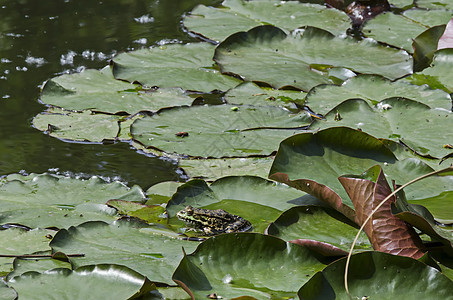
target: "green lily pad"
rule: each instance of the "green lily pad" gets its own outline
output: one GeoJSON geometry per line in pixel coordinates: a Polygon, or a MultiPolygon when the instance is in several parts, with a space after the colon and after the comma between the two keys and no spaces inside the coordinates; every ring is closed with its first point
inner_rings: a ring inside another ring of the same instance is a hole
{"type": "Polygon", "coordinates": [[[116,210],[105,205],[109,199],[122,199],[141,203],[145,201],[143,191],[137,186],[130,188],[119,182],[108,183],[97,177],[93,177],[88,180],[45,174],[32,174],[28,176],[17,175],[15,179],[8,179],[0,183],[0,224],[17,223],[33,228],[38,227],[42,228],[51,227],[61,228],[79,224],[91,220],[102,220],[110,222],[117,218],[116,210]]]}
{"type": "Polygon", "coordinates": [[[250,176],[232,176],[222,178],[217,180],[208,186],[205,181],[199,180],[193,180],[179,187],[177,191],[168,203],[167,208],[170,217],[176,216],[175,213],[189,205],[199,208],[216,209],[221,208],[232,214],[240,216],[252,222],[254,232],[263,232],[269,223],[276,219],[281,212],[291,207],[301,204],[307,195],[293,188],[258,177],[250,176]]]}
{"type": "MultiPolygon", "coordinates": [[[[348,252],[358,231],[357,225],[332,208],[317,206],[296,206],[284,212],[271,224],[267,230],[267,234],[281,238],[287,241],[302,239],[308,239],[328,243],[348,252]]],[[[355,246],[355,250],[365,249],[369,250],[372,249],[371,245],[365,233],[362,232],[355,246]]]]}
{"type": "Polygon", "coordinates": [[[227,103],[236,105],[275,106],[287,108],[292,111],[296,111],[304,105],[304,100],[306,93],[300,91],[288,90],[276,90],[269,88],[263,88],[251,82],[245,82],[230,90],[225,94],[224,99],[227,103]]]}
{"type": "Polygon", "coordinates": [[[392,97],[403,97],[414,100],[428,105],[432,108],[442,108],[450,111],[452,107],[452,100],[448,93],[438,90],[434,90],[426,86],[419,86],[410,84],[404,81],[400,81],[392,82],[384,78],[373,75],[360,75],[347,80],[342,86],[328,85],[321,85],[314,88],[308,93],[305,104],[313,111],[320,114],[325,114],[339,104],[348,99],[355,98],[360,98],[366,100],[369,104],[374,105],[378,104],[382,100],[392,97]]]}
{"type": "Polygon", "coordinates": [[[180,185],[184,184],[183,182],[167,181],[166,182],[162,182],[154,185],[149,188],[146,192],[148,199],[146,203],[147,205],[160,204],[167,203],[180,185]]]}
{"type": "Polygon", "coordinates": [[[226,176],[243,176],[248,175],[252,176],[267,177],[273,161],[273,157],[246,157],[242,158],[230,158],[208,159],[180,159],[178,164],[190,178],[200,178],[209,181],[213,181],[226,176]]]}
{"type": "Polygon", "coordinates": [[[306,91],[317,85],[325,83],[332,83],[329,72],[332,68],[339,67],[348,68],[355,72],[381,75],[392,80],[403,76],[412,73],[412,59],[407,52],[384,47],[369,39],[358,42],[348,38],[339,38],[319,28],[309,27],[297,31],[289,35],[280,29],[267,25],[253,28],[247,32],[237,32],[218,45],[215,52],[214,59],[219,65],[223,73],[236,74],[249,81],[264,82],[275,88],[290,86],[306,91]]]}
{"type": "Polygon", "coordinates": [[[0,282],[0,298],[6,300],[13,300],[17,299],[18,296],[16,291],[12,288],[8,287],[6,284],[1,281],[0,282]]]}
{"type": "Polygon", "coordinates": [[[41,299],[102,299],[107,297],[109,299],[134,299],[146,294],[155,289],[155,287],[147,278],[136,272],[124,266],[108,264],[101,264],[81,267],[73,271],[65,268],[47,271],[43,273],[33,272],[27,272],[10,280],[8,284],[16,290],[21,299],[36,299],[37,294],[41,299]]]}
{"type": "Polygon", "coordinates": [[[245,233],[240,234],[225,234],[208,239],[199,246],[195,252],[184,257],[174,274],[173,279],[182,286],[190,289],[196,299],[203,299],[208,294],[214,292],[223,298],[230,299],[241,296],[248,296],[257,299],[284,299],[294,297],[300,286],[305,282],[316,272],[323,269],[326,265],[305,248],[274,237],[259,234],[245,233]]]}
{"type": "Polygon", "coordinates": [[[106,204],[117,209],[118,213],[122,215],[125,215],[139,219],[149,224],[153,223],[160,224],[167,224],[167,217],[165,213],[165,209],[161,206],[157,205],[148,205],[130,201],[119,200],[111,199],[106,204]]]}
{"type": "Polygon", "coordinates": [[[198,243],[185,241],[178,239],[176,233],[153,227],[138,228],[134,224],[123,221],[119,221],[109,225],[103,222],[88,222],[75,227],[60,230],[55,236],[50,245],[54,251],[58,251],[66,253],[84,253],[84,257],[70,259],[74,267],[86,265],[109,263],[124,265],[148,277],[151,281],[172,284],[171,275],[183,256],[182,246],[187,251],[193,251],[198,243]]]}
{"type": "MultiPolygon", "coordinates": [[[[434,170],[409,153],[404,157],[397,158],[390,148],[389,141],[385,142],[361,131],[345,127],[333,127],[313,133],[302,133],[286,139],[281,144],[270,171],[270,178],[296,187],[332,204],[338,205],[342,203],[354,207],[337,178],[346,174],[353,174],[358,175],[376,164],[381,165],[388,179],[393,179],[398,184],[402,184],[434,170]],[[286,174],[286,179],[281,173],[286,174]]],[[[422,199],[439,196],[443,192],[451,190],[453,186],[453,176],[440,176],[429,178],[411,185],[405,189],[408,200],[422,199]]]]}
{"type": "MultiPolygon", "coordinates": [[[[33,271],[41,273],[50,270],[58,268],[63,268],[72,269],[71,263],[67,261],[52,258],[35,258],[31,259],[19,258],[14,259],[13,266],[14,270],[7,275],[6,279],[8,280],[14,277],[21,275],[26,272],[33,271]]],[[[40,254],[51,255],[51,250],[43,252],[35,253],[33,254],[40,254]]]]}
{"type": "Polygon", "coordinates": [[[121,54],[114,58],[113,73],[116,79],[124,79],[132,82],[137,81],[148,86],[157,86],[161,88],[168,88],[177,87],[187,90],[192,90],[205,92],[209,92],[215,90],[221,90],[225,91],[237,85],[240,81],[232,77],[223,75],[213,66],[212,57],[214,50],[214,46],[207,43],[194,43],[185,45],[177,44],[171,44],[149,49],[144,49],[121,54]]]}
{"type": "Polygon", "coordinates": [[[184,105],[191,105],[193,99],[185,94],[181,89],[143,89],[140,85],[135,85],[114,79],[109,67],[100,71],[88,69],[80,73],[59,76],[47,81],[43,88],[41,97],[41,101],[47,104],[60,107],[69,110],[88,110],[109,113],[113,114],[121,112],[131,114],[141,111],[155,111],[164,107],[184,105]]]}
{"type": "Polygon", "coordinates": [[[278,0],[253,1],[235,0],[227,0],[222,3],[220,7],[211,7],[203,5],[199,5],[189,14],[184,19],[184,24],[187,29],[194,33],[218,42],[223,40],[230,35],[240,31],[245,31],[257,26],[265,24],[270,24],[289,31],[307,25],[321,28],[335,35],[344,34],[350,25],[350,19],[344,12],[334,9],[328,9],[323,5],[305,3],[301,3],[297,1],[288,1],[282,2],[278,0]]]}
{"type": "Polygon", "coordinates": [[[287,110],[275,107],[234,106],[230,105],[217,105],[215,106],[202,106],[180,107],[162,111],[152,116],[147,116],[134,122],[131,129],[132,137],[146,147],[160,150],[169,153],[176,153],[199,157],[241,157],[255,155],[265,156],[273,153],[281,140],[295,133],[299,127],[308,125],[312,120],[307,113],[291,114],[287,110]],[[175,122],[175,120],[183,120],[183,122],[175,122]]]}
{"type": "MultiPolygon", "coordinates": [[[[31,254],[40,251],[50,250],[49,244],[50,240],[46,235],[55,233],[54,231],[42,229],[27,230],[25,229],[12,227],[6,230],[0,230],[0,254],[5,255],[18,255],[31,254]]],[[[13,270],[13,265],[14,257],[8,258],[2,257],[0,260],[0,276],[4,276],[13,270]]]]}
{"type": "MultiPolygon", "coordinates": [[[[449,299],[453,292],[453,282],[436,269],[414,259],[377,252],[366,252],[352,255],[349,269],[348,284],[352,299],[394,299],[403,295],[409,299],[423,298],[428,299],[449,299]]],[[[328,266],[321,272],[313,276],[299,291],[298,296],[302,299],[348,299],[344,286],[343,278],[346,259],[341,259],[328,266]]]]}
{"type": "Polygon", "coordinates": [[[413,52],[412,44],[412,40],[420,34],[431,27],[447,23],[452,17],[452,13],[444,10],[440,15],[439,11],[421,10],[417,12],[414,10],[409,10],[400,15],[389,12],[384,13],[377,16],[366,22],[363,31],[365,35],[381,42],[401,48],[411,53],[413,52]],[[415,16],[416,20],[412,19],[411,16],[415,16]],[[431,13],[433,16],[429,17],[431,13]]]}
{"type": "Polygon", "coordinates": [[[419,85],[426,84],[432,88],[436,88],[441,89],[450,93],[453,93],[453,76],[451,70],[453,66],[453,49],[441,49],[434,53],[433,61],[430,67],[407,78],[411,83],[419,85]]]}
{"type": "Polygon", "coordinates": [[[82,142],[96,142],[100,143],[107,140],[114,140],[120,131],[119,122],[121,117],[116,115],[100,114],[93,113],[89,111],[75,112],[52,108],[45,112],[41,113],[34,117],[33,122],[33,126],[39,130],[44,132],[49,135],[60,139],[82,142]]]}
{"type": "Polygon", "coordinates": [[[435,9],[439,9],[446,10],[444,9],[453,10],[453,3],[452,3],[448,0],[416,0],[417,6],[421,8],[435,9]]]}
{"type": "Polygon", "coordinates": [[[433,215],[438,222],[445,224],[453,224],[453,209],[450,204],[453,197],[453,191],[445,191],[447,192],[442,192],[439,196],[431,198],[427,198],[422,200],[416,200],[409,202],[413,204],[417,204],[425,206],[433,215]]]}
{"type": "Polygon", "coordinates": [[[414,60],[414,71],[417,72],[421,71],[431,65],[435,51],[437,51],[439,41],[445,31],[446,25],[438,25],[430,28],[422,33],[414,39],[413,44],[414,52],[413,56],[414,60]]]}
{"type": "Polygon", "coordinates": [[[422,155],[429,155],[437,158],[441,158],[453,151],[442,146],[446,144],[453,143],[453,135],[444,135],[444,128],[453,128],[453,114],[444,109],[431,109],[427,106],[418,102],[402,98],[391,98],[379,102],[376,106],[370,107],[366,101],[359,99],[351,99],[344,102],[332,109],[329,113],[325,115],[325,120],[315,121],[311,128],[315,130],[331,127],[340,126],[344,126],[360,129],[378,138],[393,139],[397,141],[401,141],[411,149],[422,155]]]}

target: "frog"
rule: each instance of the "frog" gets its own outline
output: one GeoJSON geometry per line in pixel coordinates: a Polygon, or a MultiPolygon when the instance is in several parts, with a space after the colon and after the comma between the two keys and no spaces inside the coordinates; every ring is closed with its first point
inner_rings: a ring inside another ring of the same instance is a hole
{"type": "Polygon", "coordinates": [[[189,205],[184,209],[176,213],[177,218],[189,224],[197,230],[202,232],[207,236],[211,236],[226,233],[243,232],[251,230],[252,226],[249,221],[239,216],[231,214],[222,209],[217,209],[213,210],[207,209],[196,208],[189,205]]]}

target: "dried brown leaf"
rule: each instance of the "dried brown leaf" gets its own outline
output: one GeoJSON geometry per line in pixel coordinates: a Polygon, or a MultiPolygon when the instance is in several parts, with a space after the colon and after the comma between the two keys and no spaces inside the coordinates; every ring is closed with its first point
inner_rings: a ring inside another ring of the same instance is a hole
{"type": "MultiPolygon", "coordinates": [[[[413,228],[408,224],[399,218],[394,216],[391,211],[391,205],[397,198],[392,197],[377,210],[365,226],[364,230],[375,250],[396,255],[411,257],[417,259],[424,255],[424,248],[421,240],[413,228]]],[[[356,215],[361,226],[374,209],[392,192],[381,169],[376,183],[368,180],[357,178],[340,177],[339,179],[354,204],[356,215]]]]}

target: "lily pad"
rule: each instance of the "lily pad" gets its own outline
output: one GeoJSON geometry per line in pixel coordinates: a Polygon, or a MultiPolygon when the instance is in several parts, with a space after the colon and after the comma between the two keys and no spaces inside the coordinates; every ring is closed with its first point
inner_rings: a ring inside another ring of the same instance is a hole
{"type": "Polygon", "coordinates": [[[5,283],[1,282],[0,283],[0,298],[6,300],[13,300],[17,299],[18,296],[16,291],[12,288],[8,287],[5,283]]]}
{"type": "MultiPolygon", "coordinates": [[[[50,240],[46,235],[55,232],[50,230],[40,229],[28,230],[20,228],[13,228],[15,227],[4,230],[0,230],[0,254],[5,255],[18,255],[31,254],[40,251],[50,250],[49,244],[50,240]]],[[[13,265],[14,257],[8,258],[2,257],[0,260],[0,276],[4,276],[13,270],[13,265]]]]}
{"type": "Polygon", "coordinates": [[[271,236],[248,233],[240,234],[225,234],[208,239],[199,246],[195,252],[184,257],[174,274],[173,279],[180,285],[190,290],[193,294],[195,299],[202,299],[213,291],[219,296],[230,299],[241,296],[255,297],[253,299],[281,299],[295,297],[297,289],[316,272],[322,269],[326,266],[307,249],[298,245],[292,244],[271,236]],[[272,280],[269,280],[269,274],[272,274],[272,280]]]}
{"type": "Polygon", "coordinates": [[[117,218],[116,210],[104,204],[110,199],[122,199],[141,203],[145,201],[144,192],[137,186],[130,188],[119,182],[108,183],[97,177],[93,177],[88,180],[45,174],[32,174],[28,176],[17,175],[18,179],[13,179],[0,183],[0,224],[17,223],[33,228],[57,227],[61,228],[79,224],[91,220],[102,220],[110,222],[117,218]]]}
{"type": "Polygon", "coordinates": [[[283,2],[278,0],[252,1],[235,0],[227,0],[222,3],[220,7],[212,7],[201,5],[197,6],[193,11],[184,18],[184,24],[187,29],[192,32],[214,41],[218,42],[223,40],[231,34],[241,31],[245,31],[257,26],[265,24],[270,24],[284,29],[289,31],[307,25],[321,28],[330,32],[335,35],[344,34],[350,25],[350,19],[344,12],[334,9],[328,9],[323,5],[305,3],[301,3],[297,1],[287,1],[283,2]]]}
{"type": "Polygon", "coordinates": [[[48,81],[44,85],[41,97],[41,101],[46,104],[60,107],[69,110],[89,110],[114,114],[119,112],[131,114],[141,111],[156,111],[161,108],[170,106],[189,105],[193,102],[192,98],[184,94],[183,90],[179,89],[149,89],[147,90],[136,84],[135,85],[114,79],[109,66],[100,71],[88,69],[80,73],[59,76],[48,81]]]}
{"type": "Polygon", "coordinates": [[[334,108],[325,116],[325,120],[316,121],[311,128],[315,130],[331,127],[340,126],[345,126],[362,130],[378,138],[393,139],[397,141],[401,141],[411,149],[422,155],[429,155],[437,158],[441,158],[453,151],[442,146],[446,144],[453,143],[453,135],[444,134],[444,128],[453,128],[453,114],[444,109],[431,109],[427,106],[418,102],[403,98],[391,98],[382,101],[371,108],[366,101],[359,99],[351,99],[344,102],[334,108]]]}
{"type": "Polygon", "coordinates": [[[27,272],[10,280],[8,284],[16,290],[21,299],[36,299],[37,294],[41,299],[102,299],[106,297],[109,299],[134,299],[146,294],[155,289],[155,287],[147,278],[136,272],[124,266],[107,264],[101,264],[81,267],[73,271],[65,268],[47,271],[43,273],[33,272],[27,272]]]}
{"type": "Polygon", "coordinates": [[[381,42],[401,48],[411,53],[413,52],[412,44],[412,40],[420,34],[431,27],[438,25],[445,24],[451,19],[453,13],[443,10],[441,15],[438,11],[420,10],[420,14],[414,10],[409,10],[400,15],[389,12],[381,14],[366,22],[363,31],[365,35],[381,42]],[[411,16],[417,17],[417,20],[412,20],[411,16]],[[432,17],[428,16],[433,13],[432,17]]]}
{"type": "Polygon", "coordinates": [[[431,66],[418,73],[416,73],[410,77],[407,78],[411,83],[419,85],[426,84],[432,88],[436,88],[441,89],[450,93],[453,93],[453,76],[451,70],[453,66],[453,49],[442,49],[435,52],[431,66]]]}
{"type": "Polygon", "coordinates": [[[124,265],[148,277],[151,281],[172,284],[171,275],[183,256],[182,246],[187,251],[193,251],[198,244],[194,242],[189,242],[178,239],[176,233],[153,227],[138,228],[134,224],[123,221],[119,221],[109,225],[103,222],[88,222],[75,227],[60,230],[55,236],[50,245],[54,251],[60,251],[66,253],[85,253],[84,257],[70,259],[74,267],[86,265],[109,263],[124,265]]]}
{"type": "MultiPolygon", "coordinates": [[[[71,263],[63,260],[51,258],[35,258],[34,259],[18,258],[14,259],[13,266],[14,270],[7,275],[6,279],[8,280],[14,277],[21,275],[26,272],[33,271],[41,273],[50,270],[58,268],[63,268],[72,269],[71,263]]],[[[35,253],[36,254],[40,254],[51,255],[51,250],[43,252],[35,253]]]]}
{"type": "Polygon", "coordinates": [[[269,88],[263,88],[251,82],[245,82],[230,90],[225,94],[224,99],[228,104],[240,105],[271,106],[277,106],[286,108],[292,111],[296,111],[304,105],[304,100],[306,93],[300,91],[288,90],[276,90],[269,88]]]}
{"type": "Polygon", "coordinates": [[[267,156],[273,153],[281,140],[297,132],[297,128],[308,125],[312,120],[307,113],[291,114],[287,110],[275,107],[234,106],[230,105],[217,105],[215,106],[204,106],[180,107],[162,111],[152,116],[147,116],[134,122],[131,129],[132,137],[146,147],[158,149],[167,153],[176,153],[199,157],[245,157],[253,155],[267,156]],[[175,120],[184,120],[184,122],[175,122],[175,120]]]}
{"type": "Polygon", "coordinates": [[[130,201],[119,200],[111,199],[106,204],[117,209],[119,214],[139,219],[149,224],[167,224],[167,217],[165,213],[165,209],[161,206],[157,205],[148,205],[130,201]]]}
{"type": "Polygon", "coordinates": [[[100,143],[107,140],[114,140],[120,131],[119,122],[121,117],[116,115],[100,114],[93,113],[89,111],[77,112],[66,111],[57,109],[49,109],[49,110],[34,117],[33,122],[33,126],[39,130],[44,132],[49,135],[60,139],[82,142],[95,142],[100,143]]]}
{"type": "MultiPolygon", "coordinates": [[[[367,252],[352,255],[349,269],[348,284],[352,299],[365,299],[363,298],[375,299],[393,299],[403,295],[409,299],[415,299],[419,298],[430,299],[445,299],[450,298],[453,292],[453,282],[436,269],[414,259],[377,252],[367,252]]],[[[345,267],[346,259],[341,259],[328,266],[321,272],[313,276],[299,291],[298,296],[302,299],[348,299],[344,286],[343,276],[345,271],[345,267]]]]}
{"type": "Polygon", "coordinates": [[[225,91],[239,84],[239,80],[232,77],[223,75],[213,66],[212,57],[214,50],[214,46],[207,43],[194,43],[185,45],[177,44],[170,44],[149,49],[144,49],[121,54],[113,59],[113,73],[116,79],[124,79],[132,82],[137,81],[148,86],[157,86],[161,88],[168,88],[177,87],[187,90],[192,90],[205,92],[209,92],[215,90],[221,90],[225,91]]]}
{"type": "Polygon", "coordinates": [[[239,32],[232,35],[217,46],[214,59],[219,65],[223,73],[236,74],[246,80],[266,83],[275,88],[290,86],[306,91],[317,85],[325,83],[332,83],[329,72],[333,67],[340,67],[347,68],[355,72],[370,74],[377,74],[393,80],[412,73],[412,59],[407,52],[384,47],[369,39],[358,42],[348,38],[339,38],[321,29],[313,27],[298,30],[289,35],[280,29],[269,25],[254,28],[246,32],[239,32]]]}
{"type": "MultiPolygon", "coordinates": [[[[294,207],[284,212],[271,224],[267,230],[267,234],[281,238],[287,241],[302,239],[308,239],[328,243],[337,247],[345,251],[349,251],[353,241],[358,231],[357,225],[335,210],[331,208],[311,205],[294,207]]],[[[372,249],[371,245],[366,235],[362,232],[355,246],[355,250],[365,249],[368,250],[372,249]]]]}
{"type": "Polygon", "coordinates": [[[254,232],[263,232],[269,223],[276,219],[281,212],[289,208],[303,203],[304,199],[313,197],[303,197],[307,194],[287,186],[258,177],[250,176],[233,176],[221,178],[217,180],[208,186],[205,181],[199,180],[193,180],[179,187],[177,191],[168,203],[167,208],[170,217],[175,216],[176,212],[190,205],[198,208],[217,209],[221,208],[232,214],[240,216],[252,222],[254,232]]]}
{"type": "Polygon", "coordinates": [[[453,3],[452,3],[448,0],[417,0],[416,2],[418,7],[422,8],[435,9],[439,9],[446,10],[444,9],[453,10],[453,3]]]}
{"type": "Polygon", "coordinates": [[[213,181],[226,176],[246,176],[244,175],[257,176],[265,178],[269,175],[268,174],[273,161],[273,157],[245,157],[241,158],[230,158],[208,159],[180,159],[178,164],[190,178],[200,178],[209,181],[213,181]]]}
{"type": "Polygon", "coordinates": [[[452,99],[448,93],[438,90],[434,90],[426,86],[419,86],[408,83],[404,81],[400,81],[392,82],[384,78],[373,75],[359,75],[348,80],[340,86],[330,85],[321,85],[314,88],[308,93],[305,104],[313,111],[320,114],[325,114],[339,104],[348,99],[355,98],[360,98],[365,100],[372,105],[376,105],[382,100],[392,97],[403,97],[414,100],[428,105],[432,108],[442,108],[450,111],[452,107],[452,99]]]}
{"type": "MultiPolygon", "coordinates": [[[[313,133],[304,133],[292,136],[282,142],[270,172],[270,178],[296,187],[310,193],[334,206],[342,204],[354,207],[337,178],[346,174],[353,174],[358,175],[376,164],[381,165],[387,177],[396,181],[397,184],[403,184],[415,178],[433,171],[429,166],[409,154],[404,158],[400,156],[399,160],[390,149],[389,141],[385,142],[361,131],[345,127],[333,127],[313,133]]],[[[453,176],[437,177],[429,178],[409,186],[405,190],[408,199],[413,200],[439,196],[443,192],[451,190],[453,186],[453,176]]],[[[344,214],[350,218],[349,214],[345,210],[344,214]]]]}
{"type": "Polygon", "coordinates": [[[183,182],[167,181],[166,182],[162,182],[154,185],[149,188],[146,192],[148,199],[146,203],[147,205],[160,204],[167,203],[180,185],[184,184],[183,182]]]}

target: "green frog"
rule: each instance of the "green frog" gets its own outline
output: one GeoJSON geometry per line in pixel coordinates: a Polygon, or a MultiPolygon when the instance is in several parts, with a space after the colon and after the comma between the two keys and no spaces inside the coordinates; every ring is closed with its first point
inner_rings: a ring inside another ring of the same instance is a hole
{"type": "Polygon", "coordinates": [[[206,235],[210,236],[224,233],[241,232],[250,230],[252,227],[251,223],[239,216],[231,214],[222,209],[218,209],[214,210],[195,208],[191,206],[187,206],[186,208],[176,213],[176,215],[179,219],[191,225],[196,229],[201,230],[206,235]]]}

